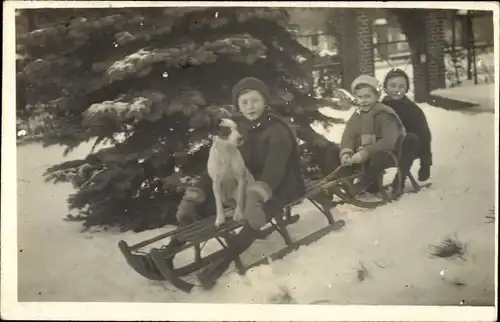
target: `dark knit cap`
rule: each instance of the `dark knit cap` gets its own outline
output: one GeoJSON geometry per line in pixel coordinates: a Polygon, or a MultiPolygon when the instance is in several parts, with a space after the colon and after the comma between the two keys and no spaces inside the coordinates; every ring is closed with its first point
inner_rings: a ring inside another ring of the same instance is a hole
{"type": "Polygon", "coordinates": [[[386,75],[383,84],[384,88],[387,88],[387,82],[391,79],[397,77],[402,77],[405,79],[407,86],[407,92],[410,86],[410,83],[408,75],[402,70],[398,68],[393,68],[395,69],[391,69],[386,75]]]}
{"type": "Polygon", "coordinates": [[[233,86],[232,93],[232,98],[234,106],[238,108],[238,98],[242,91],[247,90],[255,90],[261,93],[268,105],[270,102],[270,98],[271,98],[268,86],[258,79],[253,77],[247,77],[242,79],[233,86]]]}

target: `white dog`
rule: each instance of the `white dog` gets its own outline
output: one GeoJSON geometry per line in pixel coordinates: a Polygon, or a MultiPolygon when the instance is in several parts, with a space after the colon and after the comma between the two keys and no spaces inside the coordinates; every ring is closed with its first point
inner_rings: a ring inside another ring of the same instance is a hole
{"type": "Polygon", "coordinates": [[[246,166],[242,156],[238,149],[242,142],[242,136],[235,121],[231,119],[230,113],[226,110],[222,109],[223,114],[226,114],[228,117],[221,116],[216,131],[213,136],[213,143],[210,149],[207,165],[208,174],[211,178],[213,183],[213,190],[216,206],[216,217],[215,226],[218,227],[225,222],[226,216],[224,210],[224,206],[236,206],[232,217],[236,221],[242,220],[245,208],[246,194],[248,185],[253,183],[254,179],[246,166]]]}

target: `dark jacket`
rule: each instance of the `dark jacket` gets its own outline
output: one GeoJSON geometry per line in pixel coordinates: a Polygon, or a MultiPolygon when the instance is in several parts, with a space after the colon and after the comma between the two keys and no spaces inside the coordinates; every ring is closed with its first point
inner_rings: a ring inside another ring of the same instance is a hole
{"type": "Polygon", "coordinates": [[[426,117],[420,107],[405,96],[405,97],[399,100],[393,100],[386,96],[382,102],[390,107],[398,114],[406,129],[407,133],[413,133],[419,138],[420,144],[420,148],[418,154],[422,166],[432,166],[431,138],[431,134],[426,117]]]}
{"type": "MultiPolygon", "coordinates": [[[[294,133],[284,120],[272,112],[266,111],[258,121],[250,123],[246,121],[247,126],[243,132],[244,136],[244,142],[239,149],[247,167],[259,186],[270,193],[268,203],[272,203],[274,209],[279,208],[303,196],[305,192],[305,188],[297,142],[294,133]]],[[[196,192],[199,196],[199,202],[203,201],[208,193],[212,191],[212,181],[205,171],[195,187],[191,188],[189,194],[193,197],[196,192]]]]}

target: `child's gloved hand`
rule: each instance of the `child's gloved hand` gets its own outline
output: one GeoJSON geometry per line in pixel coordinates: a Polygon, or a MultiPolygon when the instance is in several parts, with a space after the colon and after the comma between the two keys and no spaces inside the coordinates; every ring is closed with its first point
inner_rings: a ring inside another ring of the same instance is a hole
{"type": "Polygon", "coordinates": [[[346,166],[344,165],[348,165],[350,164],[349,162],[351,158],[351,154],[347,153],[346,153],[341,156],[341,165],[346,166]]]}
{"type": "Polygon", "coordinates": [[[188,224],[196,220],[197,216],[198,216],[197,211],[197,206],[204,201],[205,196],[203,191],[199,189],[190,187],[186,191],[186,192],[178,206],[176,214],[176,217],[179,224],[188,224]]]}
{"type": "Polygon", "coordinates": [[[360,150],[351,157],[349,161],[350,164],[358,164],[363,163],[367,160],[368,156],[368,153],[364,150],[360,150]]]}
{"type": "Polygon", "coordinates": [[[421,166],[418,173],[418,180],[422,182],[423,181],[427,181],[430,177],[430,166],[429,166],[423,165],[425,166],[421,166]]]}
{"type": "Polygon", "coordinates": [[[176,216],[177,220],[180,224],[185,223],[189,223],[192,221],[196,220],[197,216],[197,204],[192,200],[186,199],[182,199],[177,209],[176,216]]]}
{"type": "Polygon", "coordinates": [[[271,196],[271,192],[264,189],[262,187],[258,182],[257,184],[249,187],[246,196],[244,215],[244,217],[252,228],[257,230],[264,226],[267,222],[267,218],[263,209],[263,204],[268,201],[271,196]]]}

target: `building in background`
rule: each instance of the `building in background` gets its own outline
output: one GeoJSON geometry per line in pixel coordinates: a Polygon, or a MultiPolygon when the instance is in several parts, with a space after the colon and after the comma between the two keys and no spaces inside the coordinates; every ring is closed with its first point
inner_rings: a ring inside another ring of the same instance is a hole
{"type": "Polygon", "coordinates": [[[339,54],[339,48],[336,38],[327,32],[329,19],[336,8],[290,8],[290,24],[289,29],[293,32],[296,37],[297,41],[310,50],[317,53],[321,56],[331,56],[339,54]]]}

